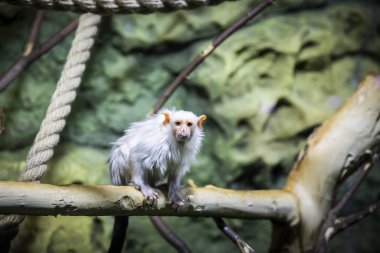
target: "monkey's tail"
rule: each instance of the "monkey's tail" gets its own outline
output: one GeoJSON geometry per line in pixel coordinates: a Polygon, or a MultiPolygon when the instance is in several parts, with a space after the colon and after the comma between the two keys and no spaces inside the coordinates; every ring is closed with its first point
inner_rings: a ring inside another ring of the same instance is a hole
{"type": "Polygon", "coordinates": [[[111,243],[109,248],[108,253],[121,253],[123,248],[124,243],[127,233],[127,229],[129,220],[129,216],[115,216],[113,229],[111,243]]]}

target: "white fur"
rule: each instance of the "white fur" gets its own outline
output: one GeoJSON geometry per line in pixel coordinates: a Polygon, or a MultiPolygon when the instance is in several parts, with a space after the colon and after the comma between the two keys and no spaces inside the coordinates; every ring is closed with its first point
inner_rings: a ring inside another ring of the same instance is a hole
{"type": "Polygon", "coordinates": [[[176,174],[180,179],[189,169],[191,164],[194,162],[196,154],[199,151],[203,137],[203,130],[197,126],[198,117],[191,112],[164,109],[152,116],[148,117],[142,121],[133,123],[125,132],[125,134],[115,142],[109,160],[109,167],[111,175],[112,184],[117,185],[125,185],[131,183],[141,187],[145,185],[152,187],[165,182],[170,174],[176,174]],[[172,134],[172,125],[174,121],[182,119],[191,120],[194,122],[193,129],[191,138],[186,142],[178,142],[172,134]],[[170,123],[166,125],[163,124],[165,118],[162,112],[168,112],[170,116],[170,123]]]}

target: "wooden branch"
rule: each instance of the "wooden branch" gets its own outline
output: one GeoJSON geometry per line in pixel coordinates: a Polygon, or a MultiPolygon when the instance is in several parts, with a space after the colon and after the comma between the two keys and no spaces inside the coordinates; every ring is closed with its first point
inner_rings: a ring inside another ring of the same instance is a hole
{"type": "Polygon", "coordinates": [[[342,211],[352,199],[352,198],[357,191],[359,187],[364,181],[373,165],[371,162],[369,162],[363,165],[359,175],[355,180],[348,190],[343,196],[341,200],[337,203],[335,207],[330,210],[336,215],[339,215],[342,211]]]}
{"type": "Polygon", "coordinates": [[[331,239],[338,234],[343,231],[372,214],[377,210],[380,204],[380,198],[378,197],[377,199],[367,206],[356,212],[346,216],[339,217],[332,211],[329,212],[327,219],[321,229],[318,240],[316,241],[316,245],[313,251],[315,253],[322,253],[327,252],[328,248],[328,244],[331,239]]]}
{"type": "Polygon", "coordinates": [[[157,230],[161,235],[172,247],[176,249],[178,253],[190,253],[192,252],[185,242],[174,233],[161,218],[162,217],[155,216],[151,216],[150,218],[153,224],[157,230]]]}
{"type": "Polygon", "coordinates": [[[23,57],[25,57],[27,56],[33,51],[38,33],[40,29],[42,20],[44,15],[44,11],[40,10],[37,10],[35,18],[30,32],[28,38],[27,42],[24,49],[23,57]]]}
{"type": "MultiPolygon", "coordinates": [[[[38,48],[34,50],[28,51],[34,46],[27,46],[22,57],[15,62],[4,74],[0,76],[0,93],[4,91],[17,76],[23,71],[32,63],[38,59],[57,44],[64,38],[74,30],[77,26],[79,22],[79,17],[77,17],[55,34],[46,41],[38,48]]],[[[30,35],[29,40],[32,39],[34,35],[30,35]]],[[[37,25],[41,22],[37,20],[37,25]]],[[[37,28],[33,28],[34,31],[37,28]]]]}
{"type": "Polygon", "coordinates": [[[236,245],[241,253],[255,253],[255,252],[250,245],[245,242],[241,237],[226,224],[222,218],[218,217],[213,217],[213,219],[219,229],[236,245]]]}
{"type": "Polygon", "coordinates": [[[253,191],[241,191],[224,189],[211,186],[207,186],[203,188],[186,188],[181,191],[189,206],[178,210],[171,208],[162,192],[159,191],[158,203],[156,207],[151,207],[143,203],[143,197],[142,193],[129,186],[89,185],[79,185],[57,186],[53,185],[3,181],[0,185],[0,214],[48,215],[91,216],[115,216],[119,215],[142,216],[148,215],[169,216],[191,216],[206,217],[211,216],[237,218],[257,218],[268,219],[290,223],[297,223],[298,217],[296,202],[292,194],[281,190],[253,191]]]}
{"type": "MultiPolygon", "coordinates": [[[[285,189],[293,193],[299,199],[299,209],[301,221],[298,234],[302,234],[301,246],[299,246],[299,238],[289,238],[290,245],[284,245],[280,250],[287,252],[286,248],[300,248],[304,251],[311,250],[318,235],[316,232],[321,225],[331,207],[335,186],[342,175],[342,171],[361,155],[367,148],[379,145],[380,129],[380,76],[367,76],[358,89],[350,99],[328,120],[310,136],[304,149],[300,154],[292,170],[287,183],[285,189]]],[[[280,236],[287,237],[291,234],[297,234],[285,231],[280,236]]],[[[272,248],[279,249],[272,245],[272,248]]]]}
{"type": "Polygon", "coordinates": [[[360,156],[357,160],[353,161],[350,165],[344,168],[343,169],[341,173],[340,177],[337,183],[337,188],[340,186],[352,175],[360,168],[365,164],[373,160],[373,153],[379,153],[380,146],[376,147],[367,149],[364,154],[360,156]]]}
{"type": "MultiPolygon", "coordinates": [[[[367,210],[372,210],[371,214],[377,207],[377,203],[372,203],[369,207],[364,209],[364,211],[358,211],[359,215],[349,215],[345,217],[340,217],[341,213],[347,204],[349,203],[361,184],[363,183],[367,176],[374,163],[378,157],[378,151],[374,152],[368,149],[363,155],[359,157],[358,161],[353,163],[358,165],[361,170],[359,171],[359,175],[355,178],[353,183],[348,190],[343,196],[339,202],[328,212],[327,218],[320,230],[319,235],[314,248],[314,253],[322,253],[327,252],[328,244],[331,238],[340,232],[357,222],[364,217],[370,214],[367,210]],[[355,217],[353,218],[346,218],[348,217],[355,217]],[[362,161],[366,161],[365,163],[362,161]],[[349,221],[353,220],[353,222],[349,221]]],[[[349,168],[353,168],[351,164],[349,168]]]]}
{"type": "Polygon", "coordinates": [[[358,211],[349,215],[338,218],[340,219],[335,220],[336,225],[337,224],[335,233],[333,234],[335,235],[343,231],[349,227],[353,225],[372,214],[379,208],[380,202],[380,198],[378,197],[377,199],[370,204],[358,211]]]}

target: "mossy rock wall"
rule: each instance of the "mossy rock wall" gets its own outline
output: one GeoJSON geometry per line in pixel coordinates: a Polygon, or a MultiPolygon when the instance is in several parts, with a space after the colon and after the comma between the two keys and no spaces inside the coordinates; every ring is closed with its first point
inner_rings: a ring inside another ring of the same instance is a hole
{"type": "MultiPolygon", "coordinates": [[[[223,43],[196,71],[192,73],[167,103],[168,107],[182,108],[207,115],[205,125],[205,141],[197,161],[187,176],[201,186],[208,184],[238,189],[262,189],[282,187],[297,153],[312,130],[336,110],[353,91],[360,80],[368,73],[380,73],[380,4],[375,1],[289,1],[281,1],[223,43]]],[[[209,8],[163,14],[139,15],[121,15],[104,17],[88,67],[62,137],[43,182],[58,184],[110,184],[106,163],[111,143],[133,122],[144,118],[164,89],[190,60],[206,47],[212,38],[255,3],[245,1],[236,1],[209,8]]],[[[0,180],[15,180],[24,164],[25,156],[41,123],[74,35],[70,35],[21,74],[0,97],[0,104],[4,111],[4,130],[0,137],[0,180]]],[[[12,252],[107,252],[112,222],[112,217],[30,217],[23,223],[18,237],[13,241],[12,252]]],[[[34,14],[33,9],[23,9],[0,4],[0,73],[4,73],[11,64],[21,55],[34,14]]],[[[237,252],[236,248],[220,233],[209,219],[179,218],[164,218],[185,239],[195,252],[237,252]]],[[[146,217],[131,218],[128,242],[128,252],[174,252],[156,232],[146,217]]],[[[376,238],[380,228],[373,223],[380,221],[378,214],[335,240],[334,247],[339,251],[352,246],[358,252],[378,252],[380,245],[376,238]]],[[[266,252],[270,239],[270,223],[265,221],[229,220],[230,224],[259,252],[266,252]]],[[[40,44],[77,15],[70,13],[46,11],[38,41],[40,44]]],[[[363,198],[371,200],[371,186],[379,184],[379,175],[374,175],[363,190],[363,198]]],[[[360,198],[356,201],[362,204],[364,200],[360,198]]]]}

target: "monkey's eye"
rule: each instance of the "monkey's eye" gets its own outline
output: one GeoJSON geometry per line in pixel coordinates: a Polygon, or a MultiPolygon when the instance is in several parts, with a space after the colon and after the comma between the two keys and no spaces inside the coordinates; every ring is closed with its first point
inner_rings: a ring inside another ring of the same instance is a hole
{"type": "Polygon", "coordinates": [[[177,126],[180,126],[181,124],[181,122],[180,121],[176,121],[174,124],[177,126]]]}
{"type": "Polygon", "coordinates": [[[189,122],[187,124],[188,127],[192,127],[193,123],[189,122]]]}

